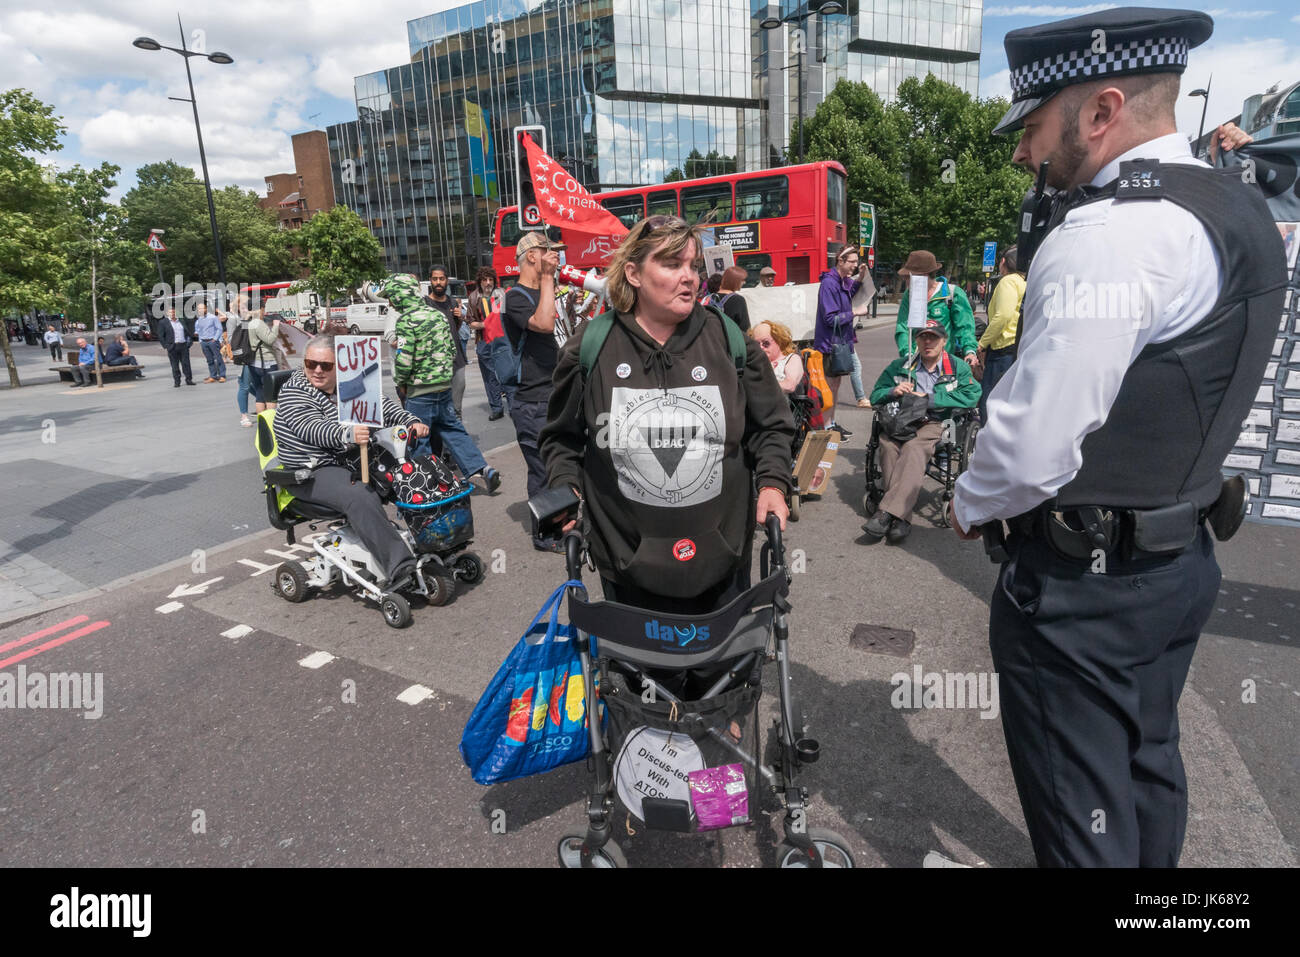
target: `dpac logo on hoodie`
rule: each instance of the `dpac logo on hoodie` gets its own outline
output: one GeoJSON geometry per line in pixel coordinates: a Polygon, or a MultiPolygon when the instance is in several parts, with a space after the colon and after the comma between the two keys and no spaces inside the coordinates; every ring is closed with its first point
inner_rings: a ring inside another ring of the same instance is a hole
{"type": "Polygon", "coordinates": [[[609,437],[611,457],[618,475],[620,492],[630,500],[663,507],[691,507],[717,498],[721,491],[726,430],[725,413],[717,385],[660,389],[636,389],[617,387],[612,390],[609,437]]]}

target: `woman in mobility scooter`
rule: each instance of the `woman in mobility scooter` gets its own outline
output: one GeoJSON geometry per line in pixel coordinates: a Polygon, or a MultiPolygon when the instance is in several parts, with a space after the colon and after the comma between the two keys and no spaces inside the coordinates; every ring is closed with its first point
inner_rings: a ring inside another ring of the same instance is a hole
{"type": "Polygon", "coordinates": [[[793,781],[796,768],[819,755],[790,699],[786,622],[788,578],[781,555],[780,531],[788,514],[794,422],[766,355],[722,314],[698,305],[695,263],[703,247],[697,230],[676,217],[655,216],[634,227],[609,264],[607,294],[612,308],[585,325],[562,350],[541,444],[551,490],[571,489],[581,498],[584,527],[565,538],[569,576],[576,579],[587,551],[603,583],[604,602],[588,603],[581,588],[569,591],[569,612],[579,637],[589,715],[596,713],[592,669],[599,668],[599,697],[607,705],[608,726],[589,721],[596,778],[589,800],[587,833],[562,838],[558,851],[564,866],[619,866],[624,857],[610,836],[616,801],[649,827],[686,831],[744,823],[761,777],[786,809],[783,867],[853,863],[841,837],[804,826],[806,792],[793,781]],[[757,743],[761,665],[780,661],[782,706],[776,736],[778,770],[766,765],[757,743]],[[761,555],[762,581],[751,587],[750,570],[755,523],[765,524],[770,538],[761,555]]]}

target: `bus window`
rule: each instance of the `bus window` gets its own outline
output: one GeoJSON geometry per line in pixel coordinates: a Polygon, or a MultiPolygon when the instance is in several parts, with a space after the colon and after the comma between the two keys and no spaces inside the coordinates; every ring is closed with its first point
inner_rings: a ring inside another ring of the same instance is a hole
{"type": "Polygon", "coordinates": [[[805,284],[811,282],[810,271],[810,263],[807,255],[797,257],[789,257],[786,261],[786,281],[798,284],[805,284]]]}
{"type": "Polygon", "coordinates": [[[501,220],[499,244],[504,247],[515,247],[523,236],[518,227],[518,215],[516,211],[502,214],[501,220]]]}
{"type": "Polygon", "coordinates": [[[630,228],[645,217],[643,199],[640,195],[633,195],[599,200],[601,205],[616,216],[626,227],[630,228]]]}
{"type": "Polygon", "coordinates": [[[681,196],[682,216],[688,223],[705,225],[732,221],[732,189],[730,183],[715,183],[684,189],[681,196]]]}
{"type": "Polygon", "coordinates": [[[787,177],[783,175],[756,179],[741,180],[736,183],[736,219],[743,220],[784,217],[789,211],[789,189],[787,177]]]}
{"type": "Polygon", "coordinates": [[[647,202],[647,216],[661,215],[678,216],[677,194],[675,190],[669,190],[650,193],[647,202]]]}
{"type": "Polygon", "coordinates": [[[827,167],[828,219],[840,223],[845,223],[847,215],[847,205],[845,175],[837,170],[827,167]]]}
{"type": "Polygon", "coordinates": [[[745,269],[747,274],[744,286],[751,287],[760,285],[760,272],[763,268],[771,265],[771,256],[765,253],[749,254],[737,256],[735,260],[736,264],[745,269]]]}

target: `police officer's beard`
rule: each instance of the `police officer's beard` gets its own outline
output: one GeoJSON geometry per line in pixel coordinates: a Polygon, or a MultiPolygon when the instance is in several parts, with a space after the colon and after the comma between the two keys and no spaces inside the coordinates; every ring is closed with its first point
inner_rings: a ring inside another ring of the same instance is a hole
{"type": "Polygon", "coordinates": [[[1072,103],[1064,115],[1059,145],[1054,153],[1049,156],[1050,163],[1048,177],[1048,185],[1060,190],[1068,190],[1076,186],[1075,177],[1088,157],[1087,150],[1079,136],[1079,109],[1072,103]]]}

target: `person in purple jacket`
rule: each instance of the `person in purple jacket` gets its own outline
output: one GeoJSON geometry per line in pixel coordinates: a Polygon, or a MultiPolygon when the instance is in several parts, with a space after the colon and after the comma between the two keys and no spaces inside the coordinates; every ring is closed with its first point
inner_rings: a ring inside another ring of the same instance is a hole
{"type": "MultiPolygon", "coordinates": [[[[853,369],[850,378],[859,405],[866,407],[866,397],[861,380],[861,365],[857,355],[852,298],[862,285],[867,271],[866,263],[861,263],[857,248],[852,245],[843,245],[837,255],[835,269],[827,270],[821,275],[815,331],[815,348],[824,354],[823,369],[828,370],[833,344],[845,342],[852,346],[853,369]]],[[[827,373],[832,398],[831,419],[835,419],[835,411],[842,376],[831,376],[827,373]]],[[[841,437],[846,439],[852,434],[833,420],[826,428],[841,432],[841,437]]]]}

